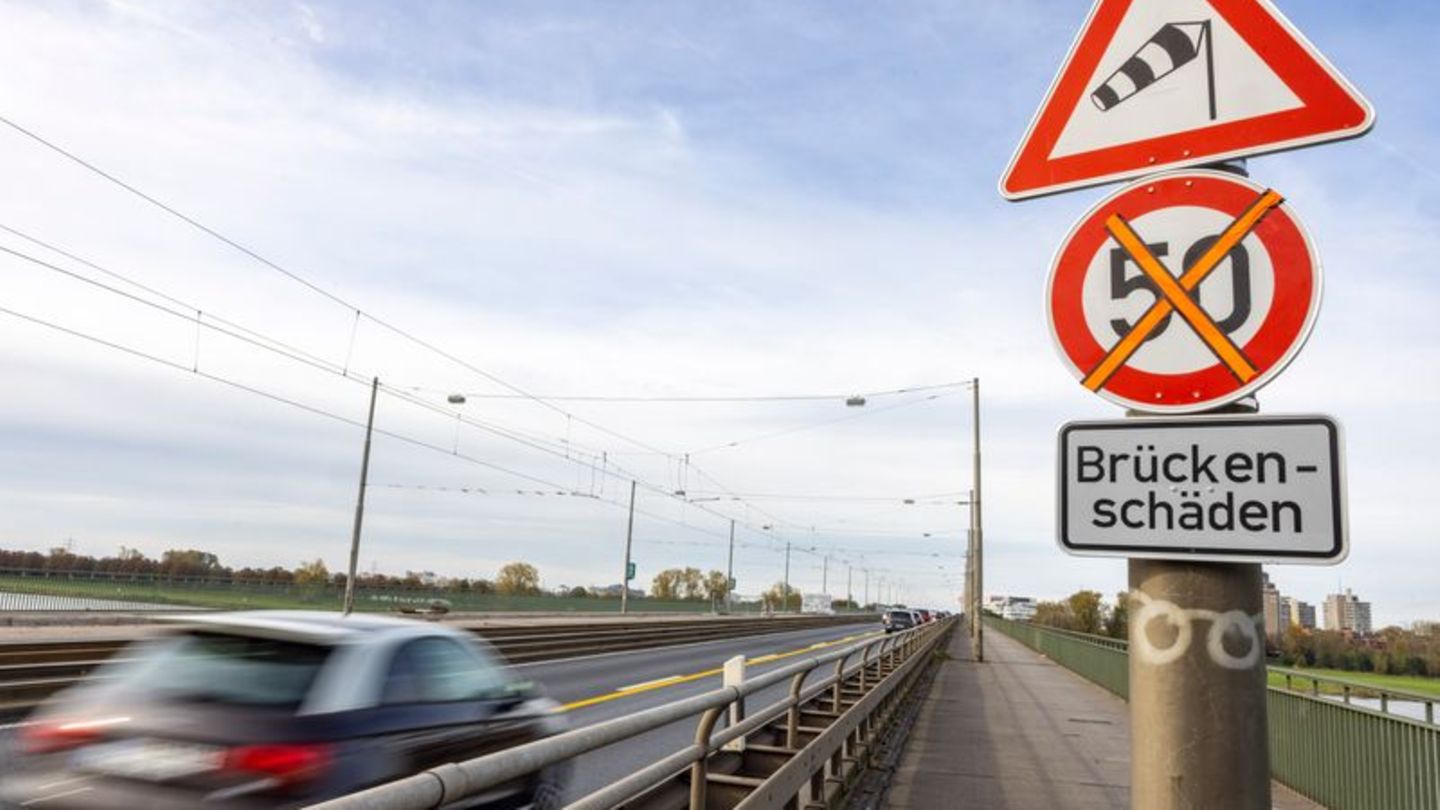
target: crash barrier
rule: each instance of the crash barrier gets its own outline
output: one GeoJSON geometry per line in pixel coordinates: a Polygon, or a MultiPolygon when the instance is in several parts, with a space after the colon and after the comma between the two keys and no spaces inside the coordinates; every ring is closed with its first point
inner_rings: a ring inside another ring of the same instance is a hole
{"type": "Polygon", "coordinates": [[[433,768],[422,773],[312,806],[317,810],[402,810],[439,807],[680,721],[695,721],[695,742],[634,773],[567,804],[568,810],[598,810],[622,806],[636,810],[739,808],[743,810],[836,806],[863,772],[875,741],[888,730],[906,697],[955,625],[951,618],[887,636],[860,641],[709,692],[581,728],[479,758],[433,768]],[[788,683],[786,696],[751,714],[745,711],[746,698],[788,683]]]}
{"type": "MultiPolygon", "coordinates": [[[[1272,776],[1278,781],[1333,810],[1440,810],[1440,725],[1436,725],[1435,696],[1379,687],[1357,681],[1271,667],[1272,680],[1281,679],[1283,686],[1269,686],[1267,708],[1272,776]],[[1409,708],[1415,717],[1401,715],[1401,708],[1409,708]],[[1357,704],[1361,700],[1374,704],[1374,708],[1357,704]]],[[[986,625],[1020,642],[1125,699],[1128,695],[1128,654],[1126,641],[991,617],[985,618],[986,625]]]]}
{"type": "MultiPolygon", "coordinates": [[[[733,638],[879,621],[871,614],[844,614],[831,616],[785,616],[730,618],[573,622],[539,625],[489,626],[458,624],[484,638],[511,663],[527,663],[596,654],[654,648],[674,644],[733,638]]],[[[51,694],[86,677],[134,638],[114,638],[78,641],[21,642],[0,644],[0,716],[23,712],[51,694]]]]}

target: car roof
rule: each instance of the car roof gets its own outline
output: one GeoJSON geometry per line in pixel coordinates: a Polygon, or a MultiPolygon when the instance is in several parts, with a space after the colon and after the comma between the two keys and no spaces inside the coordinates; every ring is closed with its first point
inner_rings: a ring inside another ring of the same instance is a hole
{"type": "Polygon", "coordinates": [[[214,632],[329,645],[377,638],[381,636],[464,635],[461,631],[441,625],[387,616],[357,614],[345,615],[336,612],[314,611],[275,610],[202,613],[163,617],[165,621],[214,632]]]}

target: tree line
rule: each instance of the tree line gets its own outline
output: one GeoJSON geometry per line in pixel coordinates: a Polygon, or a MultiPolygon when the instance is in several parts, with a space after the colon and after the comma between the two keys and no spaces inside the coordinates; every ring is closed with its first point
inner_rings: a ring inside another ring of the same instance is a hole
{"type": "MultiPolygon", "coordinates": [[[[308,561],[291,568],[276,566],[266,568],[226,566],[214,553],[193,549],[169,549],[155,559],[136,549],[122,546],[117,555],[98,557],[74,553],[64,546],[50,548],[49,553],[0,549],[0,574],[38,574],[73,577],[97,574],[151,580],[199,580],[211,583],[344,587],[347,578],[344,572],[330,572],[322,558],[308,561]]],[[[516,561],[503,565],[494,578],[439,577],[430,572],[408,571],[402,576],[362,572],[357,574],[357,585],[364,588],[435,589],[465,593],[513,595],[539,595],[543,594],[539,571],[533,564],[516,561]]]]}
{"type": "MultiPolygon", "coordinates": [[[[1278,647],[1267,650],[1273,662],[1286,666],[1323,668],[1384,674],[1440,677],[1440,622],[1416,622],[1412,629],[1390,626],[1364,637],[1332,630],[1308,629],[1292,624],[1285,628],[1278,647]]],[[[1038,603],[1032,622],[1063,629],[1122,639],[1128,639],[1128,593],[1118,593],[1113,604],[1104,603],[1100,592],[1082,589],[1063,600],[1038,603]]]]}

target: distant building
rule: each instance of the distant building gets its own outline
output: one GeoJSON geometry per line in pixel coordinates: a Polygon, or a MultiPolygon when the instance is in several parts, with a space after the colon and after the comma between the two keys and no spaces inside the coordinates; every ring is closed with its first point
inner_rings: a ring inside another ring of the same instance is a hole
{"type": "Polygon", "coordinates": [[[1282,596],[1280,604],[1280,613],[1283,620],[1289,625],[1298,626],[1304,629],[1312,630],[1316,628],[1314,606],[1292,597],[1282,596]]]}
{"type": "Polygon", "coordinates": [[[1343,594],[1327,594],[1323,607],[1324,629],[1352,633],[1358,635],[1369,635],[1372,631],[1370,603],[1359,600],[1348,587],[1343,594]]]}
{"type": "Polygon", "coordinates": [[[1264,619],[1265,633],[1272,646],[1278,647],[1283,633],[1284,627],[1289,624],[1288,617],[1282,618],[1281,602],[1282,598],[1278,589],[1271,581],[1268,574],[1262,573],[1262,603],[1264,619]]]}
{"type": "Polygon", "coordinates": [[[1036,599],[1029,597],[1011,597],[1000,613],[1006,619],[1017,621],[1029,621],[1034,618],[1036,611],[1036,599]]]}
{"type": "Polygon", "coordinates": [[[986,597],[985,608],[1007,619],[1015,621],[1028,621],[1034,618],[1036,610],[1036,599],[1032,597],[1025,597],[993,594],[986,597]]]}

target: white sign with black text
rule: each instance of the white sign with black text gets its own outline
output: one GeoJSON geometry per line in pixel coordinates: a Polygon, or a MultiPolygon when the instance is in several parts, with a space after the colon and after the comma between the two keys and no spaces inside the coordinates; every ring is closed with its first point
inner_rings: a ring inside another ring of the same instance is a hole
{"type": "Polygon", "coordinates": [[[1197,560],[1337,564],[1348,554],[1342,432],[1337,421],[1327,416],[1226,416],[1068,423],[1059,432],[1059,481],[1058,538],[1063,550],[1076,555],[1164,558],[1197,560]]]}

